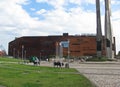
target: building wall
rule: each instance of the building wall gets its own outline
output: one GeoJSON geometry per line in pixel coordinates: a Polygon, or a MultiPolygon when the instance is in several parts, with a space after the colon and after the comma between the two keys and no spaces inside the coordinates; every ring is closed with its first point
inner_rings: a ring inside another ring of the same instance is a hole
{"type": "MultiPolygon", "coordinates": [[[[52,57],[56,55],[56,43],[58,43],[58,44],[62,41],[67,41],[69,38],[70,43],[69,48],[69,55],[72,57],[89,56],[95,56],[96,54],[96,37],[94,36],[75,36],[64,34],[66,35],[56,36],[43,36],[33,37],[29,36],[27,37],[23,37],[17,38],[9,43],[9,53],[8,51],[9,56],[13,56],[17,58],[28,58],[32,56],[37,56],[37,57],[45,59],[49,57],[52,57]]],[[[68,48],[63,48],[63,56],[67,56],[68,54],[68,48]]],[[[104,51],[105,49],[103,49],[104,54],[105,56],[105,51],[104,51]]],[[[104,46],[102,47],[104,48],[104,46]]]]}

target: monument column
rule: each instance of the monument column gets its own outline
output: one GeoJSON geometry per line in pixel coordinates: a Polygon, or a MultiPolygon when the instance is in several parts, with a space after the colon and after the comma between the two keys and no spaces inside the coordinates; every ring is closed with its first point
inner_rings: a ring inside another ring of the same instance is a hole
{"type": "Polygon", "coordinates": [[[100,5],[100,0],[96,0],[96,17],[97,27],[96,25],[97,29],[96,28],[97,32],[96,39],[97,45],[97,57],[102,57],[102,37],[101,24],[101,18],[100,5]]]}
{"type": "Polygon", "coordinates": [[[106,45],[105,43],[106,53],[106,57],[109,58],[113,58],[113,55],[114,51],[112,51],[113,35],[112,34],[111,22],[111,18],[110,20],[111,16],[111,12],[110,3],[111,0],[105,0],[105,41],[106,45]]]}

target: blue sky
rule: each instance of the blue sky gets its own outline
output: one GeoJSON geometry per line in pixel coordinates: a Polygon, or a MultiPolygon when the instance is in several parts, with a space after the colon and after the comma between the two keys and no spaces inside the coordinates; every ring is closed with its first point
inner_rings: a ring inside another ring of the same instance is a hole
{"type": "MultiPolygon", "coordinates": [[[[80,34],[78,35],[85,34],[96,34],[96,13],[95,0],[0,0],[0,38],[0,44],[2,44],[6,50],[7,52],[8,48],[8,43],[13,40],[16,38],[14,37],[29,36],[36,36],[55,35],[62,35],[62,33],[66,33],[66,32],[72,35],[80,34]]],[[[111,0],[111,8],[112,14],[111,18],[113,30],[113,34],[116,38],[117,53],[120,49],[120,45],[119,47],[120,41],[119,42],[120,34],[119,36],[120,26],[120,4],[120,0],[111,0]]],[[[101,6],[101,10],[102,30],[103,36],[104,34],[104,0],[100,0],[101,6]]]]}
{"type": "Polygon", "coordinates": [[[31,0],[28,4],[22,5],[22,8],[32,17],[38,17],[40,19],[44,19],[44,16],[42,15],[36,14],[36,12],[42,9],[49,10],[47,11],[54,10],[54,7],[50,5],[47,3],[38,3],[34,0],[31,0]]]}

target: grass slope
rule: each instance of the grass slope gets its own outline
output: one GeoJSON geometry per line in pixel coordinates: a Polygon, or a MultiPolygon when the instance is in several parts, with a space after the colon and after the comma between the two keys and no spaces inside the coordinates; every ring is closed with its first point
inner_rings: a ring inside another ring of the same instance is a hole
{"type": "Polygon", "coordinates": [[[3,61],[0,64],[0,85],[3,85],[7,87],[93,87],[93,86],[89,80],[84,77],[84,76],[79,74],[75,69],[58,68],[47,67],[37,66],[35,66],[26,65],[15,63],[7,63],[10,62],[18,62],[19,60],[18,61],[15,59],[11,59],[5,58],[7,59],[1,58],[0,57],[0,61],[3,61]]]}

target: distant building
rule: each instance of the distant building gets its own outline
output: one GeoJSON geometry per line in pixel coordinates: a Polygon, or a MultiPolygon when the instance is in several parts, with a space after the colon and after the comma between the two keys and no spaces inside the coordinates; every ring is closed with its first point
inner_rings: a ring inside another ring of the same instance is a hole
{"type": "Polygon", "coordinates": [[[6,55],[5,51],[0,51],[0,56],[6,56],[6,55]]]}
{"type": "MultiPolygon", "coordinates": [[[[18,38],[17,38],[14,40],[10,42],[9,41],[9,46],[8,55],[11,56],[18,58],[28,58],[32,56],[37,56],[37,57],[45,59],[58,56],[64,56],[64,57],[68,55],[68,52],[70,57],[74,57],[75,58],[83,56],[96,56],[96,36],[94,35],[68,35],[68,33],[63,33],[63,35],[49,36],[26,36],[18,38]],[[63,47],[62,45],[62,48],[60,43],[63,41],[68,41],[69,39],[69,50],[68,47],[63,47]]],[[[102,50],[102,55],[104,56],[106,55],[105,51],[105,47],[103,45],[102,50]]],[[[115,51],[115,47],[114,45],[114,49],[115,51]]],[[[103,40],[103,43],[104,45],[104,41],[103,40]]],[[[102,38],[104,39],[104,37],[102,38]]]]}

